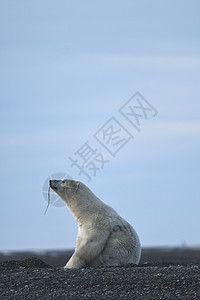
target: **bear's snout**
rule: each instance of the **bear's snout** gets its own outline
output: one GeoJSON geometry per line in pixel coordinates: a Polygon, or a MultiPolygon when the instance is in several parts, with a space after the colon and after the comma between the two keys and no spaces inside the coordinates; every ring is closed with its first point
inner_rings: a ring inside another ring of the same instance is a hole
{"type": "Polygon", "coordinates": [[[52,189],[56,190],[57,188],[55,181],[56,180],[49,180],[49,185],[52,189]]]}

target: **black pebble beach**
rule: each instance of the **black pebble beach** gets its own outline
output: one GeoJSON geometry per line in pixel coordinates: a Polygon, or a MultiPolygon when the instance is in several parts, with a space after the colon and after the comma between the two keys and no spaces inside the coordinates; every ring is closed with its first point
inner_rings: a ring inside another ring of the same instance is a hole
{"type": "Polygon", "coordinates": [[[55,266],[63,263],[64,254],[55,256],[45,255],[41,261],[41,256],[27,258],[19,260],[3,260],[6,256],[0,255],[0,299],[42,299],[142,299],[200,299],[200,274],[199,251],[186,255],[182,252],[169,252],[168,254],[162,251],[157,253],[152,251],[143,251],[141,262],[138,266],[134,265],[127,265],[119,267],[95,268],[97,269],[89,268],[64,270],[62,267],[55,266]],[[143,261],[148,258],[147,262],[143,261]]]}

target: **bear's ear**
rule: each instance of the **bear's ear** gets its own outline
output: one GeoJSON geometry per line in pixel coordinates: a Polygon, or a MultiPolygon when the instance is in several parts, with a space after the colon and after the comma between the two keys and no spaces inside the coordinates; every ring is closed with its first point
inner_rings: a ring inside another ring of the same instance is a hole
{"type": "Polygon", "coordinates": [[[80,183],[78,182],[76,182],[76,192],[78,192],[80,183]]]}

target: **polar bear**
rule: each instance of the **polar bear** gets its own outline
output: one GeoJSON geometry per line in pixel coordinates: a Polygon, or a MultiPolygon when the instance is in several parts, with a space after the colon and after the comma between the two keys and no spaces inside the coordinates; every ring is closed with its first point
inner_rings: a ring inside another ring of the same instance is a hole
{"type": "Polygon", "coordinates": [[[141,256],[141,248],[139,239],[137,234],[130,224],[120,217],[114,209],[107,205],[94,195],[90,189],[85,185],[78,181],[66,179],[67,180],[50,180],[50,186],[61,198],[66,204],[78,223],[78,232],[75,251],[74,253],[64,268],[66,269],[71,268],[97,267],[106,266],[118,266],[131,263],[138,264],[141,256]]]}

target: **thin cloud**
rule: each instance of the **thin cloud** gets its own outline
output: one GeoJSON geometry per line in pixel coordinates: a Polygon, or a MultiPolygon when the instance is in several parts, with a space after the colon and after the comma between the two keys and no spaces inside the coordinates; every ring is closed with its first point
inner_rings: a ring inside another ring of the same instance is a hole
{"type": "Polygon", "coordinates": [[[136,55],[114,54],[103,54],[99,53],[95,54],[89,53],[91,54],[83,54],[84,60],[88,62],[89,60],[92,64],[93,59],[97,65],[99,62],[100,64],[111,65],[115,65],[117,66],[122,65],[125,67],[136,66],[140,67],[167,68],[181,68],[185,69],[186,68],[199,69],[200,65],[200,56],[186,55],[136,55]]]}
{"type": "Polygon", "coordinates": [[[200,122],[196,121],[167,121],[169,122],[161,121],[158,121],[154,122],[149,122],[144,129],[141,134],[147,138],[156,139],[169,137],[199,137],[200,135],[200,122]]]}

